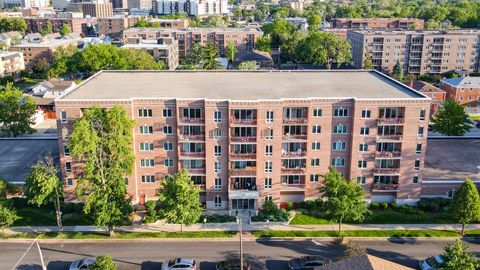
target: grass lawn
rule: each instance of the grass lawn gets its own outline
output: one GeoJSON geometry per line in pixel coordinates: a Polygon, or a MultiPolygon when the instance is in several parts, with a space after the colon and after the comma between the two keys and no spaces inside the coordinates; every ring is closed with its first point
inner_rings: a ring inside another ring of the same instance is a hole
{"type": "Polygon", "coordinates": [[[42,79],[35,79],[25,78],[27,79],[18,82],[13,85],[23,91],[25,88],[30,87],[44,80],[42,79]]]}
{"type": "Polygon", "coordinates": [[[470,116],[471,119],[475,121],[480,119],[480,116],[470,116]]]}
{"type": "Polygon", "coordinates": [[[328,220],[304,214],[298,214],[291,220],[290,224],[293,225],[309,225],[313,224],[318,225],[327,224],[331,223],[328,220]]]}
{"type": "MultiPolygon", "coordinates": [[[[52,233],[44,233],[40,234],[40,239],[127,239],[150,238],[227,238],[235,236],[237,232],[231,231],[206,231],[202,232],[137,232],[139,233],[131,232],[116,232],[114,237],[109,237],[107,233],[97,232],[74,232],[52,233]]],[[[9,238],[34,238],[38,236],[38,234],[28,233],[18,234],[10,235],[9,238]]]]}
{"type": "MultiPolygon", "coordinates": [[[[56,222],[55,213],[53,210],[48,210],[44,208],[29,207],[25,207],[17,210],[17,215],[21,218],[15,222],[13,226],[57,226],[56,222]]],[[[92,225],[94,224],[90,217],[80,213],[67,213],[63,215],[62,221],[64,226],[87,225],[92,225]]]]}
{"type": "Polygon", "coordinates": [[[343,231],[340,233],[337,231],[255,231],[251,233],[257,237],[325,237],[337,237],[341,236],[346,237],[458,237],[461,235],[457,232],[452,231],[430,230],[355,230],[351,231],[343,231]]]}

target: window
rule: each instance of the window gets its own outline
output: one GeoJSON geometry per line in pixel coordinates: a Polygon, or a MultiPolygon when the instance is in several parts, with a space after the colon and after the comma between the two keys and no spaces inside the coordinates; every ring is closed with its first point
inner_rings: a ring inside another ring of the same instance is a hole
{"type": "Polygon", "coordinates": [[[320,166],[320,159],[318,158],[315,158],[311,159],[311,165],[312,167],[316,167],[320,166]]]}
{"type": "Polygon", "coordinates": [[[371,111],[369,110],[362,110],[361,114],[361,118],[365,119],[370,118],[371,118],[371,111]]]}
{"type": "Polygon", "coordinates": [[[170,158],[166,158],[164,161],[164,166],[167,167],[173,167],[173,160],[170,158]]]}
{"type": "Polygon", "coordinates": [[[357,184],[365,184],[366,182],[366,177],[364,176],[358,176],[357,179],[357,184]]]}
{"type": "Polygon", "coordinates": [[[163,133],[166,134],[173,134],[173,130],[172,126],[168,125],[165,125],[163,128],[163,133]]]}
{"type": "Polygon", "coordinates": [[[265,164],[265,172],[270,173],[268,172],[272,172],[272,161],[266,161],[265,164]]]}
{"type": "Polygon", "coordinates": [[[65,169],[66,173],[70,173],[72,169],[71,162],[66,162],[65,165],[65,169]]]}
{"type": "Polygon", "coordinates": [[[216,161],[214,164],[214,172],[219,173],[217,172],[221,172],[221,163],[220,161],[216,161]]]}
{"type": "Polygon", "coordinates": [[[331,166],[337,167],[341,166],[345,166],[345,160],[344,158],[336,157],[331,160],[331,166]]]}
{"type": "Polygon", "coordinates": [[[140,167],[153,167],[154,165],[154,159],[141,159],[140,162],[140,167]]]}
{"type": "Polygon", "coordinates": [[[222,187],[222,183],[221,178],[215,178],[214,189],[221,189],[222,187]]]}
{"type": "Polygon", "coordinates": [[[364,143],[363,144],[359,144],[359,151],[363,152],[368,151],[368,144],[364,143]]]}
{"type": "Polygon", "coordinates": [[[320,142],[315,141],[313,142],[312,143],[312,150],[320,150],[321,145],[320,142]]]}
{"type": "Polygon", "coordinates": [[[322,117],[323,113],[322,109],[316,108],[314,109],[313,110],[313,117],[322,117]]]}
{"type": "Polygon", "coordinates": [[[268,140],[272,140],[273,138],[273,129],[269,128],[268,127],[265,131],[265,139],[268,140]]]}
{"type": "Polygon", "coordinates": [[[418,160],[415,160],[414,165],[414,170],[416,170],[416,171],[420,169],[420,160],[416,159],[418,160]]]}
{"type": "Polygon", "coordinates": [[[71,178],[67,178],[66,181],[66,185],[68,186],[72,186],[73,184],[73,179],[71,178]]]}
{"type": "Polygon", "coordinates": [[[272,178],[265,178],[264,188],[265,187],[267,189],[273,188],[272,187],[272,178]]]}
{"type": "Polygon", "coordinates": [[[367,166],[367,161],[365,160],[359,160],[358,163],[358,168],[366,168],[367,166]]]}
{"type": "Polygon", "coordinates": [[[153,151],[154,149],[154,145],[153,143],[143,142],[144,143],[140,143],[140,151],[153,151]]]}
{"type": "Polygon", "coordinates": [[[419,177],[417,176],[413,176],[413,183],[416,184],[418,183],[419,177]]]}
{"type": "Polygon", "coordinates": [[[138,111],[138,115],[141,119],[142,118],[152,117],[153,115],[152,109],[139,109],[138,111]]]}
{"type": "Polygon", "coordinates": [[[310,182],[319,182],[320,175],[316,175],[312,174],[310,176],[310,182]]]}
{"type": "Polygon", "coordinates": [[[265,148],[265,156],[272,156],[273,154],[273,146],[271,145],[266,145],[265,148]]]}
{"type": "Polygon", "coordinates": [[[220,140],[222,136],[222,133],[220,128],[217,128],[213,129],[213,139],[216,140],[220,140]]]}
{"type": "Polygon", "coordinates": [[[153,134],[153,126],[140,126],[139,129],[139,133],[142,134],[153,134]]]}
{"type": "Polygon", "coordinates": [[[420,115],[419,119],[421,120],[425,120],[426,110],[425,109],[421,109],[420,111],[420,115]]]}
{"type": "Polygon", "coordinates": [[[422,144],[417,144],[416,147],[416,154],[421,154],[422,150],[422,144]]]}
{"type": "Polygon", "coordinates": [[[67,121],[67,115],[66,111],[63,111],[63,109],[60,113],[61,123],[66,123],[67,121]]]}
{"type": "Polygon", "coordinates": [[[348,116],[348,109],[344,108],[340,108],[342,107],[338,108],[335,108],[334,111],[334,116],[337,117],[344,117],[348,116]]]}
{"type": "Polygon", "coordinates": [[[347,133],[347,127],[346,125],[338,124],[339,125],[334,125],[333,128],[333,133],[336,134],[343,134],[347,133]]]}
{"type": "Polygon", "coordinates": [[[215,111],[214,114],[214,122],[217,123],[221,122],[222,116],[221,117],[221,112],[219,111],[215,111]]]}
{"type": "Polygon", "coordinates": [[[369,135],[369,127],[361,127],[360,131],[360,135],[369,135]]]}
{"type": "Polygon", "coordinates": [[[455,191],[456,190],[451,190],[447,192],[447,197],[449,198],[453,198],[455,191]]]}
{"type": "Polygon", "coordinates": [[[173,149],[173,143],[169,141],[165,141],[163,144],[164,151],[172,151],[173,149]]]}
{"type": "Polygon", "coordinates": [[[424,129],[424,127],[419,127],[418,130],[418,137],[423,137],[424,129]]]}
{"type": "Polygon", "coordinates": [[[68,140],[69,138],[68,133],[69,135],[68,128],[64,127],[63,127],[62,130],[62,140],[68,140]]]}
{"type": "Polygon", "coordinates": [[[321,126],[319,125],[313,125],[312,128],[312,133],[315,134],[320,134],[321,132],[321,126]]]}
{"type": "Polygon", "coordinates": [[[155,177],[152,175],[142,175],[141,178],[141,182],[144,183],[151,183],[155,182],[155,177]]]}
{"type": "Polygon", "coordinates": [[[172,116],[172,112],[171,108],[164,108],[163,111],[163,117],[167,118],[171,118],[172,116]]]}
{"type": "Polygon", "coordinates": [[[64,156],[70,156],[70,150],[68,146],[66,145],[63,146],[64,150],[64,156]]]}
{"type": "Polygon", "coordinates": [[[266,195],[265,197],[265,201],[272,201],[273,200],[271,195],[266,195]]]}
{"type": "Polygon", "coordinates": [[[220,145],[215,145],[214,148],[214,156],[218,156],[217,157],[222,155],[222,149],[220,145]]]}
{"type": "Polygon", "coordinates": [[[339,151],[347,150],[346,149],[346,142],[342,141],[337,141],[332,143],[332,150],[339,151]]]}
{"type": "Polygon", "coordinates": [[[128,178],[125,177],[124,179],[124,183],[127,187],[128,185],[128,178]]]}
{"type": "Polygon", "coordinates": [[[221,196],[217,195],[214,198],[214,207],[221,207],[222,205],[222,201],[221,196]]]}
{"type": "Polygon", "coordinates": [[[272,111],[267,111],[266,114],[266,122],[268,123],[272,123],[274,119],[274,112],[272,111]]]}

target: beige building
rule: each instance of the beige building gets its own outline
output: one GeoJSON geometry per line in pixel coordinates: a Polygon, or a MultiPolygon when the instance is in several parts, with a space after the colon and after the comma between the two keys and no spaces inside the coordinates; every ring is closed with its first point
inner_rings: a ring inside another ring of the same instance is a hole
{"type": "Polygon", "coordinates": [[[374,68],[380,70],[391,71],[398,60],[401,62],[406,73],[419,74],[439,74],[458,69],[460,70],[475,71],[479,70],[480,46],[480,30],[474,30],[421,31],[385,31],[360,30],[356,31],[348,31],[347,37],[351,44],[352,49],[353,63],[356,68],[362,68],[367,54],[370,54],[374,68]]]}
{"type": "Polygon", "coordinates": [[[82,12],[83,12],[84,16],[87,16],[99,18],[111,17],[113,14],[113,10],[112,3],[110,2],[82,2],[84,3],[80,3],[82,12]]]}
{"type": "Polygon", "coordinates": [[[135,16],[127,16],[119,15],[117,16],[113,16],[101,18],[98,19],[98,32],[100,36],[104,35],[108,36],[112,38],[122,38],[123,31],[132,27],[143,17],[135,16]]]}
{"type": "Polygon", "coordinates": [[[73,39],[54,39],[48,41],[36,43],[25,43],[10,47],[8,51],[23,53],[23,57],[26,67],[30,64],[35,60],[42,58],[46,58],[49,62],[53,59],[53,55],[56,50],[60,47],[77,46],[77,40],[73,39]]]}
{"type": "Polygon", "coordinates": [[[142,42],[126,44],[121,48],[129,48],[142,50],[147,52],[153,56],[157,61],[162,61],[165,63],[169,70],[175,70],[179,63],[178,46],[178,42],[172,38],[161,38],[155,42],[142,42]]]}
{"type": "Polygon", "coordinates": [[[4,52],[0,52],[0,77],[10,76],[14,76],[20,72],[20,71],[25,69],[24,59],[23,58],[23,54],[19,52],[14,52],[2,51],[4,52]]]}
{"type": "Polygon", "coordinates": [[[185,28],[189,26],[189,20],[187,19],[168,19],[150,18],[152,19],[148,19],[148,22],[154,23],[158,23],[159,25],[159,27],[166,28],[185,28]]]}
{"type": "Polygon", "coordinates": [[[230,41],[235,44],[239,52],[252,51],[257,38],[262,35],[262,31],[257,27],[247,27],[245,28],[227,28],[223,29],[219,28],[131,28],[125,31],[123,35],[125,42],[129,43],[128,40],[132,38],[140,38],[149,41],[154,41],[161,37],[172,37],[178,41],[180,59],[183,58],[189,50],[193,44],[198,43],[202,44],[215,43],[218,47],[220,55],[224,55],[227,47],[230,41]]]}
{"type": "Polygon", "coordinates": [[[414,29],[423,30],[424,26],[424,19],[406,18],[333,18],[331,22],[331,27],[338,29],[414,29]]]}
{"type": "Polygon", "coordinates": [[[400,204],[414,204],[420,197],[429,116],[430,98],[376,71],[353,70],[348,71],[230,72],[226,71],[208,72],[197,71],[187,72],[105,71],[98,73],[56,101],[61,166],[67,200],[74,199],[74,191],[81,168],[70,156],[70,151],[66,145],[75,120],[82,117],[82,109],[95,105],[107,108],[117,105],[123,106],[136,125],[132,145],[136,158],[133,173],[127,177],[128,192],[132,195],[134,204],[156,198],[156,192],[163,177],[184,168],[188,170],[194,183],[202,189],[200,199],[209,210],[254,211],[268,199],[281,205],[320,197],[317,189],[322,182],[321,176],[333,166],[347,178],[360,183],[365,190],[367,201],[395,201],[400,204]]]}

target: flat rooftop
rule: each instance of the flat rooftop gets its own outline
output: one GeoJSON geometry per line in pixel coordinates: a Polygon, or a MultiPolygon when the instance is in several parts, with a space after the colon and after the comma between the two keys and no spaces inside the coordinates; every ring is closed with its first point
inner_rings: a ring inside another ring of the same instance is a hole
{"type": "Polygon", "coordinates": [[[166,44],[148,43],[142,43],[138,44],[126,44],[120,47],[123,48],[142,49],[151,49],[155,48],[162,49],[167,49],[173,45],[171,44],[166,44]]]}
{"type": "Polygon", "coordinates": [[[259,100],[325,98],[387,99],[427,99],[427,97],[412,89],[394,80],[375,71],[363,70],[351,70],[347,71],[255,71],[248,72],[236,71],[158,71],[104,71],[97,73],[64,96],[58,100],[106,100],[144,98],[183,99],[247,100],[259,100]]]}
{"type": "Polygon", "coordinates": [[[11,47],[16,48],[45,48],[61,46],[69,44],[76,42],[76,40],[68,39],[53,39],[55,40],[43,41],[45,42],[31,43],[25,43],[13,46],[11,47]]]}

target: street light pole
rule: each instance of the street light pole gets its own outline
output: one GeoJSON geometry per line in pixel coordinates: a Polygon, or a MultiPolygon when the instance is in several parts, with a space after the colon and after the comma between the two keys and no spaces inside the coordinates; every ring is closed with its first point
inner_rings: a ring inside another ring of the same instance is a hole
{"type": "Polygon", "coordinates": [[[243,249],[242,232],[242,224],[241,219],[237,217],[237,222],[239,230],[240,236],[240,270],[244,270],[243,265],[243,249]]]}

